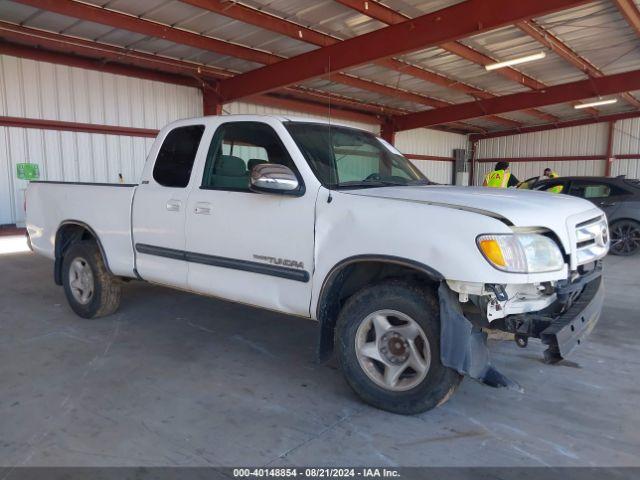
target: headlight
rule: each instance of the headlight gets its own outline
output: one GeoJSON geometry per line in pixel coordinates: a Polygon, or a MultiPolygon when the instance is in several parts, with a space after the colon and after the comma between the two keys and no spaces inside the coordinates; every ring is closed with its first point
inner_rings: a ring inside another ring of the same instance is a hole
{"type": "Polygon", "coordinates": [[[482,235],[477,238],[477,245],[484,256],[496,269],[514,273],[537,273],[555,271],[562,269],[564,264],[562,253],[556,243],[551,239],[543,235],[528,233],[482,235]]]}

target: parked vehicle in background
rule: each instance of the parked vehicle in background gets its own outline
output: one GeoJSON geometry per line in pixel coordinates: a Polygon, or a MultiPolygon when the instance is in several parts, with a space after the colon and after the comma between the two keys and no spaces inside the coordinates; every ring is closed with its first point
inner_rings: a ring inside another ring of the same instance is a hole
{"type": "Polygon", "coordinates": [[[33,250],[54,260],[54,282],[63,286],[70,306],[81,317],[94,318],[111,314],[118,308],[123,279],[138,279],[319,321],[318,358],[327,360],[335,349],[348,384],[368,403],[396,413],[419,413],[446,402],[465,375],[492,386],[518,386],[491,365],[484,328],[495,328],[514,333],[522,347],[531,336],[546,344],[545,358],[550,364],[561,360],[583,341],[599,319],[604,297],[600,259],[606,255],[609,243],[605,213],[585,200],[522,191],[433,185],[390,144],[366,131],[313,120],[271,116],[217,116],[178,121],[162,129],[151,149],[139,185],[114,185],[32,182],[27,190],[27,227],[33,250]]]}
{"type": "Polygon", "coordinates": [[[562,177],[540,180],[538,176],[522,181],[518,188],[531,190],[548,191],[556,187],[560,193],[587,199],[605,211],[609,224],[611,235],[611,245],[610,250],[611,254],[627,256],[637,254],[640,250],[640,180],[634,179],[628,179],[624,176],[617,177],[562,177]]]}

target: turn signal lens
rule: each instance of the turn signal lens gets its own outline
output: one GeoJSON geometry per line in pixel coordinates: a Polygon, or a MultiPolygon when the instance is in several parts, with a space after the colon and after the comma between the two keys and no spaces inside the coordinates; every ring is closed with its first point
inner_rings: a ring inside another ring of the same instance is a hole
{"type": "Polygon", "coordinates": [[[481,250],[489,261],[495,265],[505,267],[506,263],[502,254],[502,252],[498,243],[496,240],[480,240],[479,245],[481,250]]]}
{"type": "Polygon", "coordinates": [[[495,267],[504,271],[516,273],[537,273],[555,271],[562,269],[564,265],[564,260],[558,245],[550,238],[541,234],[529,233],[515,233],[511,234],[481,235],[477,239],[478,247],[486,259],[495,267]]]}

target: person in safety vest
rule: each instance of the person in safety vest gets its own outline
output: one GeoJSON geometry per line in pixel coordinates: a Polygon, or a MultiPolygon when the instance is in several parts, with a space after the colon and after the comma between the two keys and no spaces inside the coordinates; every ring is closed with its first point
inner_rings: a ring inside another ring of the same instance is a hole
{"type": "Polygon", "coordinates": [[[554,178],[558,178],[559,176],[557,173],[549,168],[545,168],[543,175],[544,177],[552,179],[554,178]]]}
{"type": "MultiPolygon", "coordinates": [[[[557,173],[549,168],[545,168],[544,172],[543,173],[543,178],[547,178],[552,179],[560,177],[557,173]]],[[[561,193],[563,190],[563,185],[556,185],[546,190],[547,192],[554,193],[561,193]]]]}
{"type": "Polygon", "coordinates": [[[494,170],[488,173],[487,174],[484,179],[483,186],[495,188],[506,188],[519,185],[518,179],[510,171],[508,162],[501,161],[496,163],[494,170]]]}

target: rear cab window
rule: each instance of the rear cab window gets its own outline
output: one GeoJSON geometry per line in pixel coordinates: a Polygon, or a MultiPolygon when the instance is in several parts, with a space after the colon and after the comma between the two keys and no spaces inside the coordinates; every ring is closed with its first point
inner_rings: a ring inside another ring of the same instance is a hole
{"type": "Polygon", "coordinates": [[[205,129],[204,125],[188,125],[190,126],[178,127],[170,131],[165,138],[157,156],[153,171],[153,178],[159,184],[166,187],[183,188],[187,186],[189,182],[195,159],[203,133],[205,129]]]}

